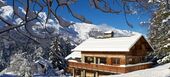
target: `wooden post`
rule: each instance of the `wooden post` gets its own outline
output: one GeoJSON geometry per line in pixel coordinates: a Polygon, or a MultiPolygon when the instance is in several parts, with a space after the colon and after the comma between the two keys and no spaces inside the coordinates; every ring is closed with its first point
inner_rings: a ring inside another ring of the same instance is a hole
{"type": "Polygon", "coordinates": [[[72,71],[73,73],[73,77],[76,77],[76,72],[74,67],[72,71]]]}
{"type": "Polygon", "coordinates": [[[106,63],[110,65],[112,64],[111,59],[109,56],[106,60],[106,63]]]}
{"type": "Polygon", "coordinates": [[[96,57],[94,57],[94,64],[96,64],[96,57]]]}
{"type": "Polygon", "coordinates": [[[120,61],[121,63],[123,59],[124,60],[124,64],[127,65],[129,63],[129,59],[128,56],[124,56],[124,58],[120,61]]]}
{"type": "Polygon", "coordinates": [[[128,63],[128,59],[127,56],[124,56],[120,58],[120,64],[126,65],[128,63]]]}
{"type": "MultiPolygon", "coordinates": [[[[81,72],[81,77],[86,77],[86,72],[87,71],[83,70],[81,72]]],[[[81,62],[84,63],[85,63],[85,57],[82,53],[81,58],[82,59],[81,62]]]]}
{"type": "Polygon", "coordinates": [[[96,64],[100,64],[100,58],[98,58],[98,63],[96,64]]]}
{"type": "Polygon", "coordinates": [[[99,77],[99,73],[97,71],[95,72],[94,73],[94,77],[99,77]]]}
{"type": "Polygon", "coordinates": [[[83,70],[81,72],[81,77],[86,77],[86,72],[87,71],[83,70]]]}
{"type": "Polygon", "coordinates": [[[85,58],[83,54],[81,56],[82,61],[81,59],[82,64],[83,63],[85,63],[85,58]]]}

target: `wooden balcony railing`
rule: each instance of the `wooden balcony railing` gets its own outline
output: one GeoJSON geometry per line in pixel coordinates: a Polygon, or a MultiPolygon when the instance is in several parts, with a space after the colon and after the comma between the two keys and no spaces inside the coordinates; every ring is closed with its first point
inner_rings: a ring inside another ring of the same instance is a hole
{"type": "Polygon", "coordinates": [[[116,73],[120,73],[125,72],[125,68],[121,68],[117,66],[109,65],[93,64],[84,63],[78,62],[69,62],[69,67],[73,68],[82,69],[89,70],[98,71],[105,72],[116,73]]]}
{"type": "Polygon", "coordinates": [[[79,62],[69,62],[69,68],[82,69],[86,70],[99,71],[103,72],[116,73],[124,73],[133,71],[143,69],[149,68],[151,65],[150,63],[147,63],[139,65],[140,64],[136,65],[130,66],[125,67],[112,65],[108,65],[96,64],[83,63],[79,62]]]}

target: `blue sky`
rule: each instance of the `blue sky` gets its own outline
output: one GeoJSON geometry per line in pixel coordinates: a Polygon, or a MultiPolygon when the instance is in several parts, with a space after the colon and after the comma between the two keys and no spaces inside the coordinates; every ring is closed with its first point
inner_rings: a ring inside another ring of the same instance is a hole
{"type": "MultiPolygon", "coordinates": [[[[89,20],[92,21],[93,24],[97,25],[106,24],[106,25],[114,27],[114,28],[126,30],[135,31],[139,32],[145,35],[147,35],[148,31],[148,27],[146,26],[141,26],[139,23],[142,21],[148,21],[150,16],[149,15],[145,13],[146,14],[132,15],[127,15],[128,20],[132,25],[133,23],[133,28],[129,27],[125,21],[125,18],[123,14],[122,13],[120,14],[114,14],[104,13],[94,8],[90,7],[89,0],[78,0],[78,2],[72,5],[71,6],[72,10],[77,13],[84,16],[89,20]]],[[[69,21],[79,22],[81,22],[70,15],[66,8],[61,8],[58,10],[58,14],[65,18],[65,19],[69,21]]],[[[116,5],[114,9],[122,9],[122,7],[121,7],[117,5],[116,5]]],[[[12,3],[12,0],[7,0],[7,1],[9,4],[12,3]]],[[[53,7],[56,7],[56,5],[53,5],[53,7]]]]}
{"type": "MultiPolygon", "coordinates": [[[[132,25],[133,23],[133,28],[130,27],[126,24],[125,19],[123,14],[112,14],[104,13],[94,8],[90,7],[89,2],[88,4],[88,0],[77,0],[79,1],[75,4],[71,6],[74,11],[79,14],[85,16],[88,20],[92,21],[92,23],[97,25],[106,24],[115,28],[127,30],[136,31],[146,35],[148,32],[148,27],[144,26],[141,26],[139,23],[142,21],[148,21],[149,17],[150,16],[146,14],[132,15],[128,15],[128,20],[132,25]]],[[[74,21],[79,22],[79,21],[71,16],[65,8],[60,8],[58,12],[61,15],[66,19],[72,21],[74,21]]],[[[115,9],[122,9],[122,7],[118,6],[116,6],[115,9]]]]}

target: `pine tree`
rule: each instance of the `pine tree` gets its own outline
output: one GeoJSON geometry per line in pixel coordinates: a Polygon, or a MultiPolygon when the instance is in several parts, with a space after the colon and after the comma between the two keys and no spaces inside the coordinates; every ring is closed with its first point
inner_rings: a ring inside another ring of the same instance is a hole
{"type": "Polygon", "coordinates": [[[170,9],[167,8],[165,4],[161,3],[163,4],[160,4],[159,8],[155,13],[153,16],[152,20],[151,18],[151,23],[149,35],[149,39],[151,43],[155,50],[154,55],[155,57],[153,58],[162,59],[166,56],[170,55],[170,44],[169,46],[170,42],[170,9]]]}
{"type": "Polygon", "coordinates": [[[65,69],[67,66],[67,62],[64,58],[69,54],[71,53],[71,50],[73,47],[70,43],[69,39],[65,40],[59,37],[58,39],[57,37],[57,39],[53,41],[49,55],[49,61],[50,59],[52,63],[54,68],[56,69],[57,68],[61,70],[61,69],[65,69]]]}

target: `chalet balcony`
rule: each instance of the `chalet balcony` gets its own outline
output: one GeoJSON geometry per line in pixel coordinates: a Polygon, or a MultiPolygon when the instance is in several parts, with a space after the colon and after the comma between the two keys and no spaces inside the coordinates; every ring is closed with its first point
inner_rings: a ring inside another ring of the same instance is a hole
{"type": "Polygon", "coordinates": [[[133,71],[138,70],[145,69],[149,67],[150,67],[151,63],[141,63],[133,65],[125,65],[127,66],[123,65],[122,66],[120,65],[109,65],[95,64],[91,63],[93,64],[86,63],[76,62],[69,62],[69,68],[76,69],[86,70],[97,71],[102,72],[117,73],[124,73],[133,71]]]}

